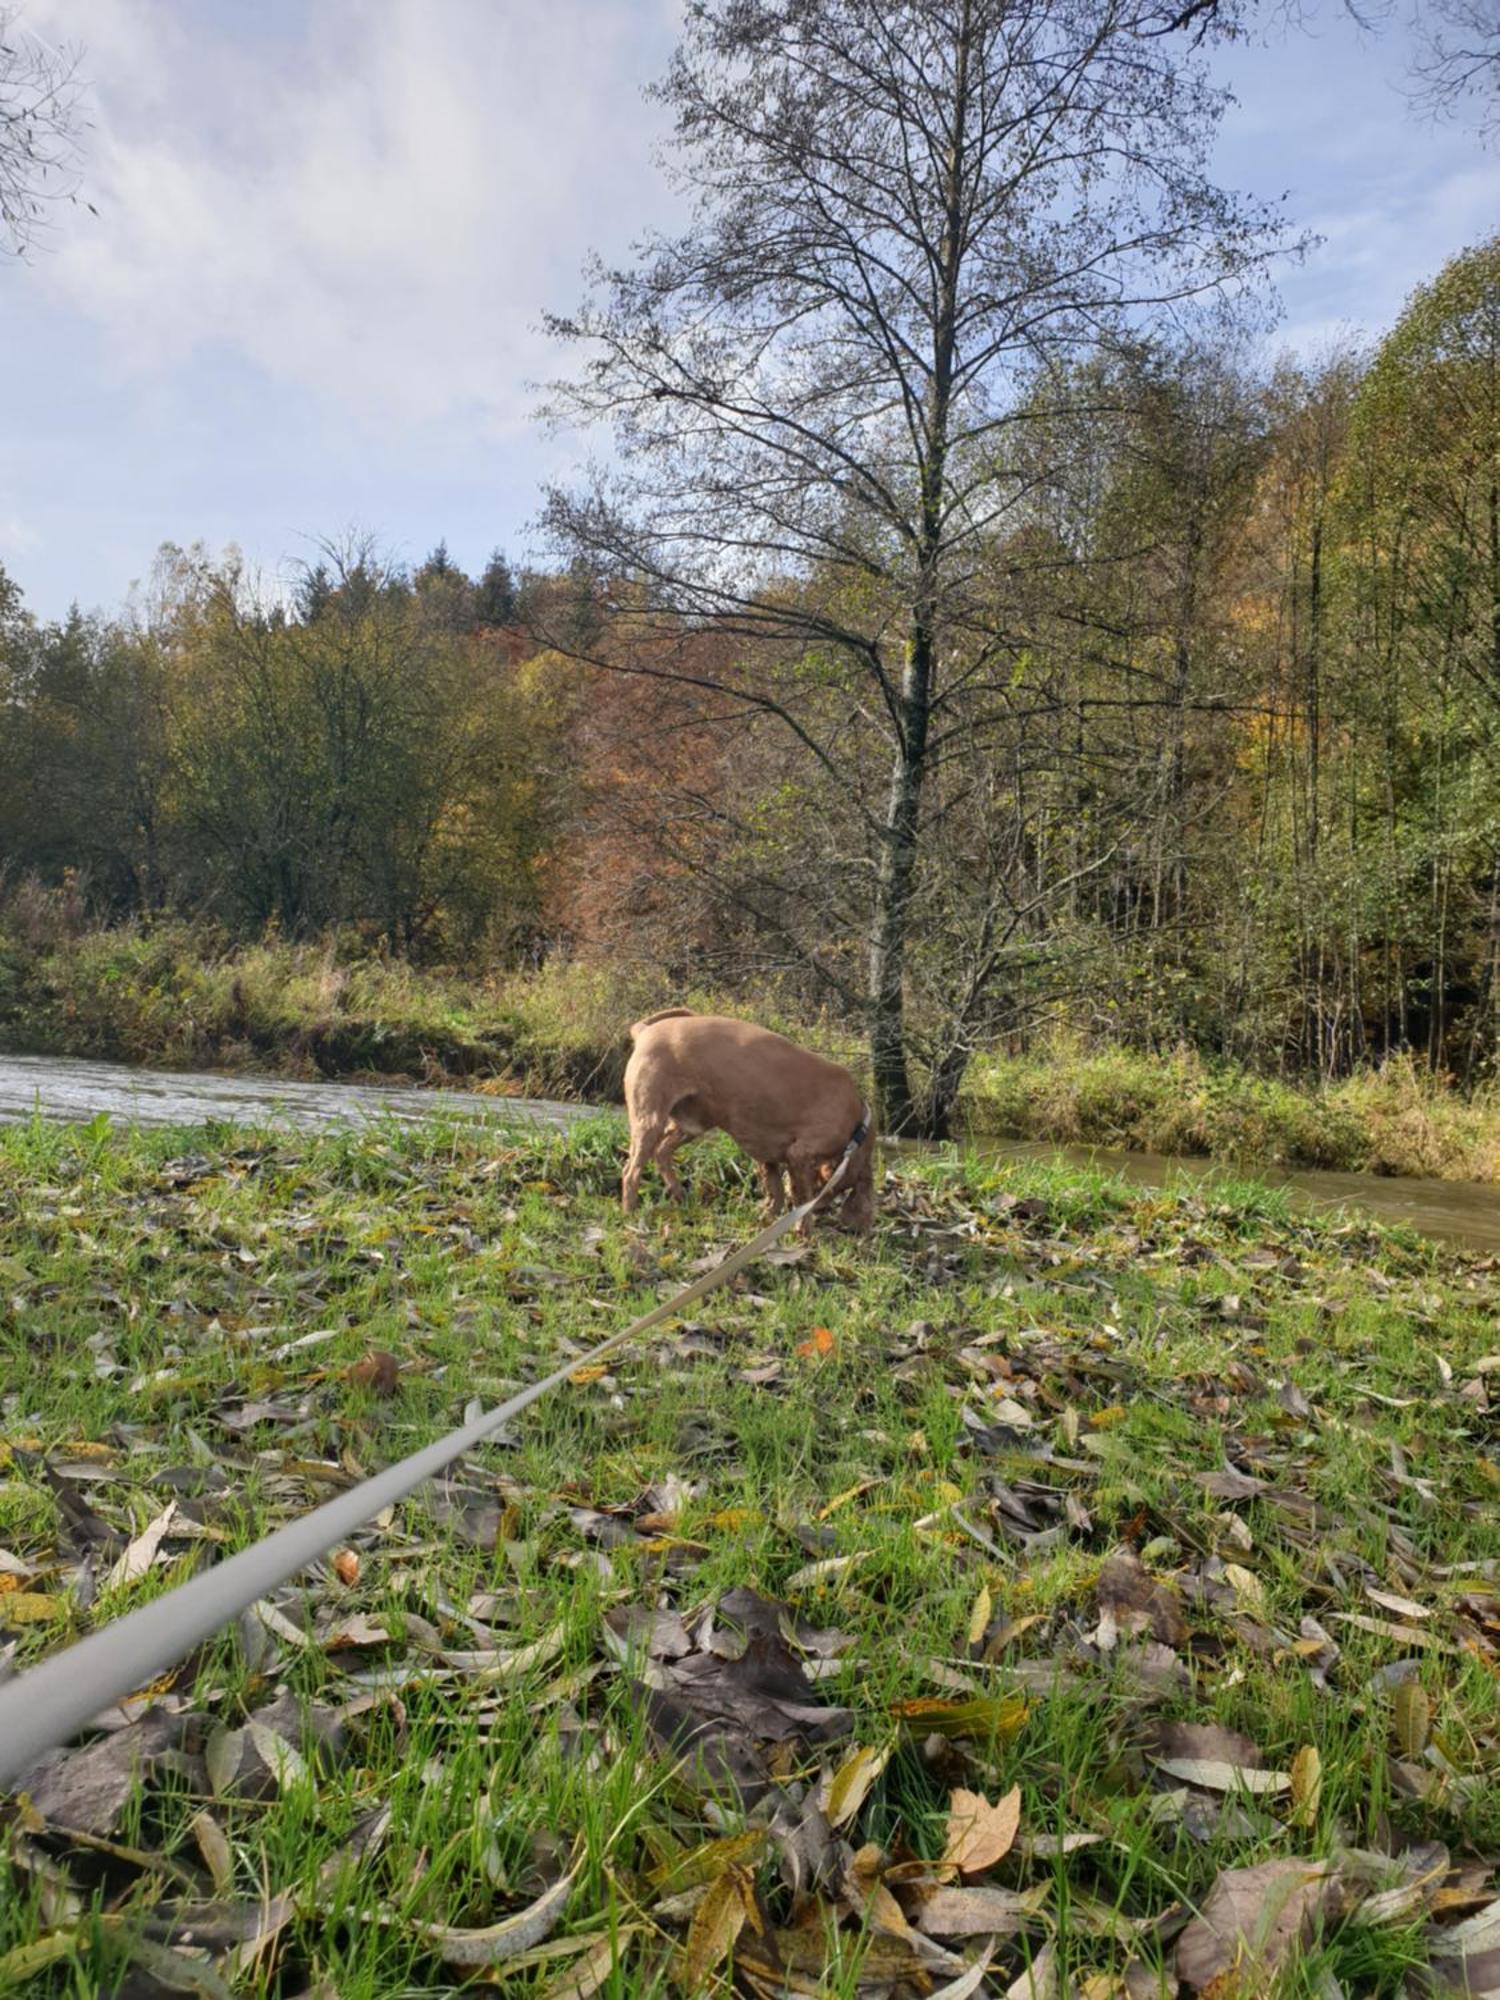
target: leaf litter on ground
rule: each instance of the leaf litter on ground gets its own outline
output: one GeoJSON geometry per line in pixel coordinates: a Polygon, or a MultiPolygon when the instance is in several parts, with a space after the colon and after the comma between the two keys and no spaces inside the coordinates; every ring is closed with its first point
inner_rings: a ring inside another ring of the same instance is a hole
{"type": "MultiPolygon", "coordinates": [[[[1498,1985],[1500,1546],[1486,1443],[1497,1273],[1407,1236],[1299,1214],[1262,1190],[1137,1192],[1079,1173],[930,1160],[889,1178],[876,1242],[851,1250],[832,1233],[704,1302],[703,1317],[619,1357],[293,1582],[151,1689],[130,1690],[73,1745],[40,1759],[0,1810],[0,1984],[50,1992],[437,1993],[485,1980],[561,1999],[610,1990],[884,1995],[1481,1992],[1498,1985]]],[[[191,1176],[149,1137],[77,1152],[65,1131],[0,1138],[7,1316],[0,1324],[0,1671],[17,1669],[455,1424],[682,1282],[751,1210],[728,1151],[706,1150],[702,1207],[623,1224],[613,1210],[616,1127],[508,1144],[440,1128],[327,1139],[194,1137],[191,1176]]]]}

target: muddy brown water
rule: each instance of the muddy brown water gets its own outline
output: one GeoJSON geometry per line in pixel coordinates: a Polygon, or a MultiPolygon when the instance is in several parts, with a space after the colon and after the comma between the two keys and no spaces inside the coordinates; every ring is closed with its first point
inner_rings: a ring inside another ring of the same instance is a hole
{"type": "MultiPolygon", "coordinates": [[[[391,1118],[409,1122],[440,1114],[560,1131],[588,1113],[588,1108],[556,1102],[382,1085],[296,1082],[264,1077],[207,1073],[166,1073],[80,1059],[0,1055],[0,1123],[40,1117],[83,1122],[102,1113],[121,1125],[191,1126],[216,1121],[313,1129],[334,1124],[367,1124],[391,1118]]],[[[1500,1254],[1500,1187],[1479,1183],[1260,1167],[1253,1178],[1289,1189],[1321,1206],[1358,1208],[1386,1223],[1409,1225],[1424,1234],[1480,1253],[1500,1254]]],[[[1233,1176],[1237,1170],[1206,1160],[978,1137],[972,1143],[987,1156],[1002,1159],[1056,1159],[1113,1172],[1138,1185],[1160,1186],[1182,1177],[1197,1181],[1233,1176]]]]}

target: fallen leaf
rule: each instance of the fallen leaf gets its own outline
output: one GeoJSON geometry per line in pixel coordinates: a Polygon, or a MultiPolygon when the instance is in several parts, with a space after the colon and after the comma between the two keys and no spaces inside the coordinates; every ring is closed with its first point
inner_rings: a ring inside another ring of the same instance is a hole
{"type": "Polygon", "coordinates": [[[310,1782],[310,1772],[306,1761],[294,1745],[264,1722],[251,1718],[246,1725],[246,1732],[257,1753],[274,1778],[278,1789],[283,1791],[310,1782]]]}
{"type": "Polygon", "coordinates": [[[752,1828],[743,1832],[708,1841],[685,1854],[679,1855],[651,1870],[647,1879],[662,1894],[674,1894],[705,1884],[719,1876],[731,1864],[748,1866],[758,1859],[770,1836],[764,1828],[752,1828]]]}
{"type": "Polygon", "coordinates": [[[858,1563],[865,1559],[866,1551],[859,1551],[849,1555],[825,1558],[802,1567],[786,1580],[784,1588],[789,1595],[817,1588],[837,1577],[845,1575],[858,1563]]]}
{"type": "Polygon", "coordinates": [[[971,1611],[968,1630],[968,1644],[975,1647],[982,1641],[992,1616],[992,1595],[987,1585],[982,1585],[971,1611]]]}
{"type": "Polygon", "coordinates": [[[1366,1585],[1365,1594],[1369,1600],[1387,1610],[1394,1612],[1399,1618],[1422,1620],[1432,1616],[1431,1610],[1404,1597],[1366,1585]]]}
{"type": "Polygon", "coordinates": [[[978,1955],[966,1971],[929,1994],[928,2000],[968,2000],[977,1991],[987,1974],[993,1959],[996,1940],[989,1937],[981,1948],[978,1955]]]}
{"type": "Polygon", "coordinates": [[[412,1926],[446,1964],[471,1968],[494,1967],[530,1949],[549,1936],[561,1917],[576,1878],[577,1862],[572,1868],[529,1906],[494,1925],[481,1928],[461,1928],[421,1922],[412,1926]]]}
{"type": "Polygon", "coordinates": [[[84,1747],[52,1751],[13,1781],[14,1792],[28,1794],[33,1810],[51,1827],[76,1835],[103,1837],[115,1832],[132,1793],[162,1755],[176,1744],[182,1727],[181,1719],[154,1708],[139,1720],[84,1747]]]}
{"type": "Polygon", "coordinates": [[[1175,1961],[1176,1975],[1195,1992],[1258,1994],[1265,1991],[1273,1975],[1309,1940],[1322,1914],[1330,1906],[1336,1886],[1327,1862],[1281,1858],[1246,1868],[1222,1871],[1201,1908],[1178,1939],[1175,1961]],[[1215,1985],[1232,1973],[1237,1978],[1234,1987],[1215,1985]]]}
{"type": "Polygon", "coordinates": [[[612,1935],[606,1935],[598,1939],[579,1961],[541,1989],[538,2000],[589,2000],[623,1967],[630,1931],[624,1928],[612,1935]]]}
{"type": "Polygon", "coordinates": [[[245,1737],[243,1730],[230,1728],[217,1723],[209,1733],[205,1751],[205,1761],[211,1788],[216,1796],[222,1796],[234,1785],[241,1767],[245,1737]]]}
{"type": "Polygon", "coordinates": [[[1046,1942],[1006,1990],[1006,2000],[1063,2000],[1066,1990],[1053,1944],[1046,1942]]]}
{"type": "Polygon", "coordinates": [[[1405,1756],[1414,1759],[1420,1757],[1427,1745],[1430,1727],[1430,1702],[1421,1682],[1414,1676],[1399,1683],[1393,1697],[1393,1721],[1398,1744],[1405,1756]]]}
{"type": "Polygon", "coordinates": [[[378,1395],[388,1397],[394,1394],[398,1386],[401,1364],[394,1355],[384,1350],[373,1350],[348,1369],[346,1378],[352,1385],[368,1388],[378,1395]]]}
{"type": "Polygon", "coordinates": [[[1290,1790],[1292,1786],[1291,1774],[1232,1764],[1219,1759],[1201,1758],[1157,1759],[1157,1768],[1179,1782],[1203,1789],[1227,1793],[1242,1790],[1258,1795],[1276,1795],[1290,1790]]]}
{"type": "Polygon", "coordinates": [[[193,1814],[189,1826],[212,1879],[215,1890],[221,1895],[226,1894],[232,1886],[234,1871],[232,1851],[227,1838],[212,1814],[204,1808],[193,1814]]]}
{"type": "Polygon", "coordinates": [[[1111,1651],[1121,1638],[1147,1634],[1163,1644],[1176,1647],[1186,1643],[1188,1631],[1180,1600],[1172,1589],[1151,1576],[1133,1549],[1126,1547],[1115,1550],[1101,1566],[1096,1586],[1100,1617],[1095,1642],[1103,1651],[1111,1651]]]}
{"type": "Polygon", "coordinates": [[[1265,1597],[1264,1588],[1259,1578],[1239,1564],[1226,1562],[1223,1572],[1224,1578],[1233,1590],[1237,1598],[1254,1614],[1263,1614],[1265,1609],[1265,1597]]]}
{"type": "Polygon", "coordinates": [[[104,1578],[104,1589],[115,1590],[139,1579],[151,1567],[161,1543],[171,1528],[176,1516],[177,1504],[174,1499],[128,1545],[104,1578]]]}
{"type": "Polygon", "coordinates": [[[830,1827],[836,1829],[845,1825],[856,1816],[889,1760],[891,1748],[876,1749],[862,1746],[853,1750],[829,1782],[827,1801],[823,1809],[830,1827]]]}
{"type": "Polygon", "coordinates": [[[1019,1786],[1014,1787],[993,1805],[981,1795],[958,1787],[952,1791],[942,1864],[954,1867],[962,1874],[977,1874],[997,1864],[1010,1850],[1018,1833],[1021,1803],[1019,1786]]]}
{"type": "Polygon", "coordinates": [[[1299,1749],[1292,1761],[1290,1772],[1292,1807],[1291,1819],[1293,1824],[1306,1828],[1315,1824],[1321,1797],[1322,1770],[1320,1754],[1315,1746],[1307,1745],[1299,1749]]]}
{"type": "Polygon", "coordinates": [[[0,1625],[20,1626],[46,1622],[63,1614],[66,1610],[66,1600],[48,1594],[12,1590],[0,1597],[0,1625]]]}
{"type": "Polygon", "coordinates": [[[990,1934],[997,1937],[1015,1936],[1039,1911],[1047,1893],[1045,1885],[1020,1893],[989,1885],[967,1887],[941,1887],[932,1892],[921,1905],[916,1918],[917,1928],[930,1935],[949,1938],[990,1934]]]}
{"type": "Polygon", "coordinates": [[[1461,1650],[1458,1646],[1416,1626],[1373,1618],[1363,1614],[1347,1613],[1335,1613],[1335,1620],[1374,1635],[1389,1638],[1403,1644],[1454,1654],[1461,1650]]]}
{"type": "Polygon", "coordinates": [[[1026,1701],[1020,1696],[991,1697],[981,1696],[961,1700],[921,1697],[894,1702],[889,1709],[893,1716],[917,1733],[934,1733],[953,1738],[973,1738],[980,1741],[1008,1740],[1020,1731],[1028,1713],[1026,1701]]]}
{"type": "Polygon", "coordinates": [[[693,1915],[681,1957],[679,1978],[687,1992],[698,1992],[710,1974],[728,1957],[753,1910],[753,1890],[747,1871],[731,1863],[709,1886],[693,1915]]]}

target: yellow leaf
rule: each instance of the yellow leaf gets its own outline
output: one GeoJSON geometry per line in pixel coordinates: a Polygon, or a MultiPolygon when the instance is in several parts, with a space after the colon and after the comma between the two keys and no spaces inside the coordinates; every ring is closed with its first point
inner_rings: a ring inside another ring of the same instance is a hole
{"type": "Polygon", "coordinates": [[[993,1602],[990,1588],[986,1585],[981,1587],[971,1612],[968,1631],[968,1641],[971,1646],[979,1644],[988,1628],[992,1616],[993,1602]]]}
{"type": "Polygon", "coordinates": [[[1231,1586],[1239,1600],[1249,1609],[1256,1612],[1264,1612],[1265,1604],[1264,1589],[1259,1578],[1239,1564],[1229,1563],[1224,1566],[1223,1577],[1231,1586]]]}
{"type": "Polygon", "coordinates": [[[979,1696],[961,1700],[948,1700],[940,1698],[915,1698],[891,1704],[891,1713],[915,1732],[940,1734],[952,1738],[971,1737],[982,1741],[1007,1740],[1019,1731],[1027,1715],[1027,1705],[1019,1695],[999,1698],[979,1696]]]}
{"type": "Polygon", "coordinates": [[[830,1782],[825,1814],[831,1828],[838,1828],[855,1817],[890,1757],[890,1748],[878,1749],[858,1747],[848,1756],[830,1782]]]}
{"type": "Polygon", "coordinates": [[[581,1386],[593,1383],[603,1378],[609,1371],[608,1364],[589,1364],[573,1371],[569,1377],[571,1383],[581,1386]]]}
{"type": "Polygon", "coordinates": [[[1292,1823],[1309,1828],[1315,1823],[1321,1796],[1321,1757],[1315,1745],[1305,1745],[1295,1754],[1290,1767],[1292,1810],[1292,1823]]]}
{"type": "Polygon", "coordinates": [[[52,1595],[15,1590],[8,1593],[0,1603],[0,1624],[17,1625],[42,1623],[62,1614],[65,1608],[64,1601],[52,1595]]]}
{"type": "Polygon", "coordinates": [[[871,1489],[884,1484],[884,1480],[868,1478],[860,1481],[836,1496],[819,1511],[816,1517],[819,1521],[825,1520],[842,1507],[871,1489]]]}
{"type": "Polygon", "coordinates": [[[693,1915],[681,1960],[681,1983],[688,1992],[701,1989],[708,1976],[730,1953],[752,1909],[750,1880],[744,1869],[731,1864],[711,1883],[693,1915]]]}
{"type": "Polygon", "coordinates": [[[770,1837],[764,1829],[753,1828],[743,1832],[707,1841],[656,1866],[648,1873],[650,1882],[665,1894],[678,1894],[716,1878],[730,1865],[744,1865],[757,1860],[770,1837]]]}
{"type": "Polygon", "coordinates": [[[953,1789],[942,1862],[967,1874],[978,1873],[995,1865],[1008,1853],[1016,1837],[1020,1816],[1020,1794],[1018,1785],[992,1805],[982,1795],[960,1788],[953,1789]]]}
{"type": "Polygon", "coordinates": [[[1395,1734],[1404,1756],[1415,1759],[1421,1756],[1427,1745],[1430,1729],[1430,1702],[1420,1681],[1413,1678],[1401,1682],[1396,1688],[1393,1703],[1395,1734]]]}

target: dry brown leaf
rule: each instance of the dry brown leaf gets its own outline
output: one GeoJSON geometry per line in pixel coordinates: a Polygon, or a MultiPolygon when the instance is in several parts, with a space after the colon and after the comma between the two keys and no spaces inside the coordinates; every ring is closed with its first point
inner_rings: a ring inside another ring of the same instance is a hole
{"type": "Polygon", "coordinates": [[[603,1987],[624,1960],[629,1932],[623,1931],[599,1938],[580,1960],[543,1988],[537,2000],[588,2000],[603,1987]]]}
{"type": "Polygon", "coordinates": [[[996,1939],[990,1938],[981,1946],[978,1955],[965,1972],[929,1994],[929,2000],[968,2000],[978,1989],[989,1970],[993,1958],[996,1939]]]}
{"type": "Polygon", "coordinates": [[[1012,1848],[1019,1826],[1021,1803],[1018,1785],[992,1805],[981,1795],[958,1787],[952,1791],[942,1863],[964,1874],[977,1874],[997,1864],[1012,1848]]]}
{"type": "Polygon", "coordinates": [[[1111,1651],[1120,1638],[1148,1634],[1161,1643],[1175,1647],[1185,1644],[1189,1632],[1177,1593],[1151,1576],[1133,1549],[1126,1547],[1114,1551],[1101,1566],[1096,1588],[1100,1615],[1097,1643],[1103,1651],[1111,1651]]]}
{"type": "Polygon", "coordinates": [[[1273,1974],[1305,1944],[1332,1898],[1336,1885],[1327,1863],[1309,1860],[1283,1859],[1221,1873],[1198,1914],[1186,1927],[1177,1943],[1175,1966],[1178,1977],[1196,1993],[1210,1990],[1229,1973],[1238,1975],[1237,1989],[1253,1995],[1265,1991],[1273,1974]]]}
{"type": "Polygon", "coordinates": [[[346,1379],[353,1385],[369,1388],[376,1394],[386,1397],[395,1394],[400,1374],[400,1363],[394,1355],[384,1350],[374,1350],[349,1368],[346,1379]]]}
{"type": "Polygon", "coordinates": [[[1053,1945],[1048,1941],[1037,1953],[1006,1991],[1006,2000],[1062,2000],[1067,1990],[1053,1945]]]}
{"type": "Polygon", "coordinates": [[[917,1914],[917,1927],[928,1935],[955,1938],[990,1934],[999,1937],[1015,1935],[1036,1913],[1047,1894],[1046,1884],[1021,1894],[990,1885],[939,1888],[926,1898],[917,1914]]]}

